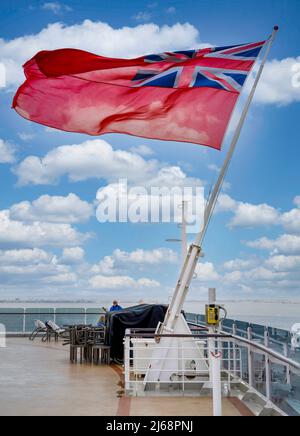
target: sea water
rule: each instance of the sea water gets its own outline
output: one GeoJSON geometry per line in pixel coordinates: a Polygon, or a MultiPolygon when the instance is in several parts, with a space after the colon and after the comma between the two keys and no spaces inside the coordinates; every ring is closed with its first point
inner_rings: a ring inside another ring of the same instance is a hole
{"type": "MultiPolygon", "coordinates": [[[[30,325],[26,330],[30,330],[35,319],[40,318],[35,314],[41,312],[46,314],[40,317],[47,321],[47,313],[49,313],[48,319],[53,319],[52,313],[55,308],[58,313],[56,317],[57,324],[69,324],[84,323],[85,319],[85,311],[92,314],[87,315],[87,323],[92,324],[97,323],[102,306],[108,308],[112,303],[108,301],[87,304],[67,302],[59,303],[23,303],[19,302],[13,303],[0,303],[0,323],[9,325],[11,329],[15,323],[14,331],[22,331],[23,325],[23,313],[24,309],[29,309],[34,313],[27,318],[30,325]],[[19,314],[17,315],[4,315],[6,311],[19,314]]],[[[293,324],[300,323],[300,300],[296,301],[221,301],[228,313],[228,318],[235,320],[248,322],[286,330],[290,330],[293,324]]],[[[185,305],[185,311],[198,314],[204,314],[205,306],[205,301],[190,301],[188,300],[185,305]]],[[[124,307],[128,307],[139,304],[138,302],[122,302],[120,299],[120,304],[124,307]]],[[[144,303],[159,303],[156,301],[148,301],[144,303]]]]}

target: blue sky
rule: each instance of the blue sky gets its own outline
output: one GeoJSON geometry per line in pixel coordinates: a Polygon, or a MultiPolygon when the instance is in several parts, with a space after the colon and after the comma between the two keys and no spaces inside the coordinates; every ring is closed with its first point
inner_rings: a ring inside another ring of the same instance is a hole
{"type": "Polygon", "coordinates": [[[222,153],[190,144],[155,141],[118,135],[107,135],[99,138],[53,131],[21,119],[11,108],[12,96],[23,79],[21,65],[39,50],[73,46],[103,55],[131,57],[157,51],[194,48],[202,44],[227,45],[260,40],[268,36],[275,24],[280,25],[280,32],[272,50],[266,69],[243,131],[216,214],[211,224],[204,247],[205,257],[199,266],[191,291],[191,298],[204,299],[207,286],[216,286],[223,298],[251,299],[266,298],[299,299],[300,273],[300,236],[299,113],[300,93],[295,74],[300,61],[300,36],[299,21],[300,5],[297,0],[248,2],[212,0],[208,1],[84,1],[48,2],[47,1],[1,1],[0,63],[6,66],[8,86],[0,89],[0,173],[2,188],[0,198],[0,298],[91,298],[99,300],[117,296],[121,300],[158,299],[166,301],[175,284],[179,267],[180,245],[166,243],[165,238],[180,237],[176,224],[100,224],[95,217],[96,191],[116,181],[116,150],[126,150],[130,159],[139,158],[146,167],[152,165],[157,174],[165,168],[172,174],[178,170],[188,179],[199,179],[204,182],[206,194],[217,175],[214,166],[219,167],[223,161],[230,137],[226,139],[222,153]],[[104,162],[96,176],[91,177],[91,162],[82,167],[83,175],[80,181],[73,181],[81,166],[69,170],[57,160],[57,152],[65,145],[81,146],[82,153],[86,152],[87,144],[96,152],[103,147],[110,147],[112,155],[103,174],[104,162]],[[31,169],[32,158],[48,159],[50,151],[52,178],[44,174],[44,183],[31,169]],[[110,166],[113,177],[107,177],[110,166]]]}

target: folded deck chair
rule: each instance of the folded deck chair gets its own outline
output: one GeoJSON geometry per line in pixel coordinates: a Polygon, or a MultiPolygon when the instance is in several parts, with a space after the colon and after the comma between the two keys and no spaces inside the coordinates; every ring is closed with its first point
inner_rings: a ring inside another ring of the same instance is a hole
{"type": "Polygon", "coordinates": [[[43,342],[46,342],[47,340],[51,340],[51,336],[54,336],[55,340],[58,340],[59,337],[65,338],[67,333],[67,330],[63,329],[56,324],[55,322],[51,321],[47,321],[46,324],[47,331],[47,335],[43,338],[43,342]]]}
{"type": "Polygon", "coordinates": [[[48,330],[46,324],[40,320],[36,320],[35,323],[35,329],[32,333],[29,338],[30,341],[34,341],[37,336],[42,333],[44,333],[46,334],[48,330]]]}

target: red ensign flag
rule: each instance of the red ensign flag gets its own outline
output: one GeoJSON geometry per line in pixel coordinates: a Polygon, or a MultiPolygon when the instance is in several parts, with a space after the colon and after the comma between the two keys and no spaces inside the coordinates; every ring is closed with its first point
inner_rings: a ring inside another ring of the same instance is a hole
{"type": "Polygon", "coordinates": [[[220,149],[232,113],[245,81],[266,41],[258,43],[165,53],[127,60],[107,58],[74,49],[65,49],[41,52],[25,64],[26,81],[19,89],[14,99],[13,106],[20,115],[27,119],[56,129],[93,135],[100,135],[106,133],[121,133],[156,139],[189,142],[196,143],[220,149]]]}

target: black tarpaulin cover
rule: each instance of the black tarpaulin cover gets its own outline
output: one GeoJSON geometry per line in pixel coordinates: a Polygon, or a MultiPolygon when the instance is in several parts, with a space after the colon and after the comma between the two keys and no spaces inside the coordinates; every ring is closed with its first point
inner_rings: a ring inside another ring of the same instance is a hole
{"type": "Polygon", "coordinates": [[[106,344],[111,346],[111,355],[112,359],[124,360],[124,348],[123,341],[126,329],[131,328],[156,328],[159,322],[163,322],[167,310],[167,306],[161,305],[139,305],[116,312],[111,312],[107,313],[106,322],[107,331],[106,340],[106,344]]]}

